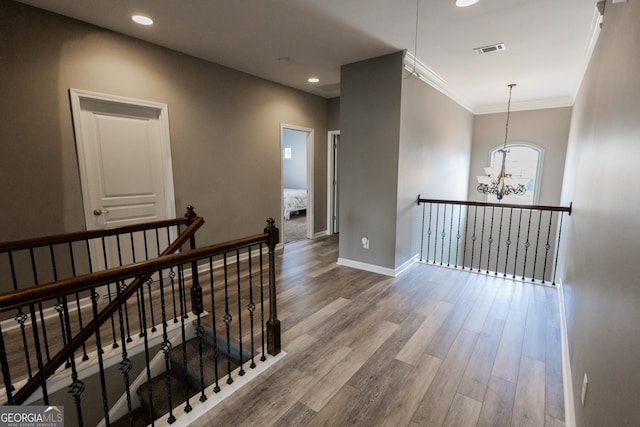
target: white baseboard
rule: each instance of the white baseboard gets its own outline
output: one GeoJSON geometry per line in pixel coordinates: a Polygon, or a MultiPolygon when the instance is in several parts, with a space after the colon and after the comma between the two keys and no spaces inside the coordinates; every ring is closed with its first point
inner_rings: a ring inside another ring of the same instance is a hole
{"type": "Polygon", "coordinates": [[[576,427],[575,414],[574,397],[572,383],[572,377],[570,357],[568,342],[566,317],[564,301],[564,293],[562,285],[562,280],[560,277],[557,282],[559,308],[560,312],[560,328],[561,336],[562,358],[563,385],[564,391],[565,421],[565,427],[576,427]]]}
{"type": "Polygon", "coordinates": [[[419,255],[416,254],[410,259],[399,267],[394,269],[388,268],[383,267],[375,265],[347,259],[343,258],[338,258],[337,264],[340,265],[385,275],[393,277],[396,277],[401,274],[414,264],[419,259],[419,255]]]}

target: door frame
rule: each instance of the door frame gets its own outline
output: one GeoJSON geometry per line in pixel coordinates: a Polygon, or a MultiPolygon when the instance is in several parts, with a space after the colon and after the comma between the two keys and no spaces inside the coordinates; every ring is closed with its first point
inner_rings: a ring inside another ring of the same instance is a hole
{"type": "MultiPolygon", "coordinates": [[[[334,156],[334,148],[333,146],[335,137],[340,135],[340,130],[333,130],[328,131],[327,148],[327,235],[331,235],[335,233],[334,210],[334,203],[339,194],[334,194],[335,187],[333,181],[337,171],[338,165],[335,161],[334,156]]],[[[335,212],[335,216],[337,217],[337,212],[335,212]]]]}
{"type": "Polygon", "coordinates": [[[88,173],[84,159],[86,159],[85,144],[83,137],[81,116],[81,101],[85,99],[112,104],[125,105],[147,108],[157,111],[159,123],[159,131],[163,181],[166,219],[176,218],[174,185],[172,167],[168,113],[168,104],[83,90],[70,88],[69,93],[71,105],[73,125],[78,153],[78,165],[80,173],[84,215],[87,229],[92,229],[94,222],[93,209],[91,205],[90,189],[88,187],[88,173]]]}
{"type": "MultiPolygon", "coordinates": [[[[300,126],[280,123],[280,161],[281,165],[280,206],[280,221],[284,221],[284,161],[283,157],[284,143],[284,129],[307,132],[306,151],[307,157],[306,161],[307,189],[307,211],[306,215],[307,221],[307,230],[306,237],[312,240],[314,231],[313,227],[314,221],[314,133],[314,129],[300,126]]],[[[280,226],[280,241],[284,243],[284,226],[280,226]]]]}

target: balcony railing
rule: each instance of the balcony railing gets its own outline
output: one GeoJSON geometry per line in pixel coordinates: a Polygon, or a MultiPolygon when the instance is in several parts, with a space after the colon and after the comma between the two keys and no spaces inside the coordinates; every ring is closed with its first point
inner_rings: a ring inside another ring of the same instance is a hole
{"type": "Polygon", "coordinates": [[[571,207],[528,205],[425,199],[418,197],[418,204],[422,210],[421,245],[420,257],[423,262],[477,272],[542,283],[550,282],[555,285],[555,271],[557,264],[557,249],[561,239],[564,214],[571,214],[571,207]]]}
{"type": "MultiPolygon", "coordinates": [[[[66,420],[71,425],[111,425],[115,419],[124,416],[128,424],[141,415],[151,424],[168,411],[165,421],[174,422],[179,405],[185,413],[191,410],[190,400],[197,392],[199,401],[206,400],[207,394],[220,392],[222,380],[230,384],[236,375],[244,375],[246,368],[254,369],[257,361],[280,352],[280,326],[277,316],[275,290],[275,247],[278,241],[278,230],[271,219],[262,234],[201,248],[195,248],[194,232],[202,225],[203,219],[192,214],[168,226],[173,227],[181,223],[183,228],[166,246],[160,243],[174,232],[158,227],[143,228],[144,253],[152,252],[147,245],[152,239],[157,256],[148,259],[140,254],[129,228],[125,233],[107,230],[119,251],[126,241],[131,249],[128,260],[143,259],[93,272],[92,251],[84,233],[32,241],[0,245],[8,259],[14,290],[0,294],[0,311],[5,318],[0,329],[0,358],[4,389],[0,391],[0,401],[12,405],[39,402],[55,405],[69,393],[73,401],[67,406],[75,409],[66,420]],[[25,251],[33,267],[32,276],[41,277],[46,269],[52,277],[63,263],[73,273],[78,261],[76,246],[82,247],[86,272],[30,287],[16,285],[19,270],[14,263],[18,251],[25,251]],[[44,266],[37,262],[40,249],[52,254],[44,266]],[[159,377],[160,389],[153,388],[151,383],[159,377]],[[205,369],[209,365],[215,367],[211,374],[205,369]],[[143,414],[133,412],[141,405],[143,414]],[[87,387],[86,381],[92,381],[95,386],[87,387]]],[[[108,247],[106,236],[92,236],[101,243],[98,247],[108,247]]]]}

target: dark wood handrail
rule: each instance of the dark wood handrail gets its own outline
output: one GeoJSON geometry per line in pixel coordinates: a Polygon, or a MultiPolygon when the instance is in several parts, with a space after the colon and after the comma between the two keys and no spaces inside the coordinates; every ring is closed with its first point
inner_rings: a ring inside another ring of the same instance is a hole
{"type": "Polygon", "coordinates": [[[39,247],[61,244],[98,238],[147,230],[151,229],[162,228],[178,225],[185,225],[185,218],[178,218],[131,225],[108,229],[100,229],[61,234],[35,238],[0,243],[0,253],[39,247]]]}
{"type": "MultiPolygon", "coordinates": [[[[170,255],[165,253],[170,251],[171,247],[167,248],[160,257],[123,266],[78,276],[29,288],[6,293],[0,294],[0,312],[8,311],[14,309],[35,304],[66,295],[121,281],[146,275],[150,275],[160,270],[222,254],[259,243],[269,243],[269,233],[263,233],[239,239],[170,255]]],[[[177,240],[174,244],[179,246],[189,240],[187,235],[183,239],[177,240]]]]}
{"type": "Polygon", "coordinates": [[[478,206],[508,208],[539,210],[562,212],[567,212],[570,216],[573,208],[571,203],[569,207],[559,206],[537,205],[508,204],[504,203],[476,202],[474,201],[460,201],[436,199],[426,199],[419,196],[418,195],[417,204],[425,203],[448,204],[457,205],[478,206]]]}

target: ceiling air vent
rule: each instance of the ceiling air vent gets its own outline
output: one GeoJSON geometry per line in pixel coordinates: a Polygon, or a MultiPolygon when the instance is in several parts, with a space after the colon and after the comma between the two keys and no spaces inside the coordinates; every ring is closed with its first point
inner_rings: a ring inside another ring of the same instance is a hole
{"type": "Polygon", "coordinates": [[[504,43],[499,43],[497,44],[475,48],[473,49],[476,53],[481,54],[489,53],[498,51],[502,51],[506,49],[506,47],[504,43]]]}

